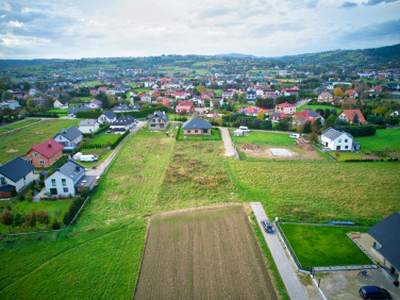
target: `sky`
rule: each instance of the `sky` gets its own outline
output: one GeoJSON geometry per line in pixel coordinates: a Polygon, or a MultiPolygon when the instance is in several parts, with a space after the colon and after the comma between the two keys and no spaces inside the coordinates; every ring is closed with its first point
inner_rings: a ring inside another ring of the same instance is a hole
{"type": "Polygon", "coordinates": [[[0,59],[66,58],[107,57],[123,57],[154,56],[164,54],[194,54],[205,55],[239,53],[270,57],[344,49],[364,49],[392,45],[400,43],[400,0],[204,0],[189,1],[177,0],[115,0],[111,1],[97,0],[70,0],[66,1],[44,0],[0,0],[0,59]]]}

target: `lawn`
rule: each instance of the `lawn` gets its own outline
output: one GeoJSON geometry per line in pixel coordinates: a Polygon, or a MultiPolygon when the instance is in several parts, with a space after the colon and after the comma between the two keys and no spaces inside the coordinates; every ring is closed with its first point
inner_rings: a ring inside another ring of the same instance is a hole
{"type": "Polygon", "coordinates": [[[260,145],[285,145],[287,146],[295,144],[295,140],[289,137],[290,134],[285,134],[272,132],[252,131],[246,136],[238,136],[240,137],[233,136],[233,130],[231,130],[232,138],[235,143],[252,143],[260,145]]]}
{"type": "MultiPolygon", "coordinates": [[[[44,210],[48,212],[51,218],[50,221],[50,226],[55,218],[62,222],[63,217],[65,213],[68,209],[71,203],[71,200],[62,200],[58,201],[47,201],[35,202],[21,201],[14,205],[11,204],[12,208],[12,212],[18,210],[23,213],[28,214],[32,208],[37,212],[40,210],[44,210]],[[59,215],[58,217],[56,216],[57,212],[59,215]]],[[[28,230],[25,228],[20,229],[15,227],[14,232],[18,233],[19,232],[25,232],[41,230],[48,230],[45,228],[45,224],[38,224],[38,228],[29,228],[28,230]]],[[[0,223],[0,233],[8,233],[10,229],[6,226],[0,223]]],[[[2,204],[0,201],[0,205],[3,206],[2,204]]]]}
{"type": "Polygon", "coordinates": [[[349,227],[327,226],[300,225],[288,224],[280,224],[281,228],[295,253],[303,269],[307,269],[312,266],[337,266],[352,265],[373,264],[370,260],[345,233],[351,232],[366,232],[368,228],[349,227]]]}
{"type": "Polygon", "coordinates": [[[77,126],[81,120],[71,120],[73,119],[63,120],[52,119],[50,120],[46,120],[7,134],[2,135],[0,141],[0,151],[2,154],[0,157],[0,163],[5,163],[17,156],[24,156],[33,144],[38,144],[49,138],[53,138],[58,132],[71,126],[77,126]]]}
{"type": "Polygon", "coordinates": [[[92,145],[101,145],[101,147],[106,147],[109,145],[113,144],[120,136],[121,135],[113,134],[101,134],[92,139],[88,142],[85,144],[89,146],[92,145]]]}
{"type": "Polygon", "coordinates": [[[380,162],[372,163],[349,163],[343,164],[335,163],[303,161],[289,162],[283,162],[259,161],[255,162],[230,160],[228,165],[230,169],[228,173],[237,193],[243,201],[261,201],[270,217],[280,216],[284,221],[322,223],[338,219],[353,221],[360,225],[373,225],[395,211],[400,211],[400,203],[397,198],[400,193],[399,179],[400,164],[380,162]]]}
{"type": "Polygon", "coordinates": [[[347,160],[359,160],[364,158],[359,154],[355,152],[329,152],[329,154],[339,162],[343,162],[347,160]]]}
{"type": "Polygon", "coordinates": [[[71,106],[70,108],[64,109],[60,109],[54,108],[47,111],[45,112],[51,114],[56,114],[61,117],[64,116],[68,115],[68,110],[69,110],[73,107],[71,106]]]}
{"type": "Polygon", "coordinates": [[[341,110],[340,108],[337,108],[333,106],[325,105],[309,105],[305,104],[301,106],[297,108],[296,107],[296,112],[299,112],[305,109],[311,109],[315,111],[318,109],[322,109],[323,110],[328,109],[330,110],[335,109],[338,114],[341,110]]]}
{"type": "Polygon", "coordinates": [[[3,133],[9,131],[14,130],[27,125],[35,123],[41,120],[42,119],[28,119],[26,120],[25,120],[9,124],[4,125],[0,127],[0,133],[3,133]]]}
{"type": "Polygon", "coordinates": [[[363,152],[371,151],[372,152],[378,154],[378,156],[386,156],[390,155],[399,156],[400,154],[400,127],[395,129],[381,129],[377,130],[375,136],[367,137],[363,137],[355,138],[355,140],[361,144],[361,148],[363,152]]]}
{"type": "Polygon", "coordinates": [[[184,213],[177,213],[158,216],[152,220],[146,246],[140,277],[134,299],[270,299],[277,299],[261,252],[249,223],[249,219],[242,206],[227,206],[222,208],[196,210],[184,213]]]}
{"type": "Polygon", "coordinates": [[[183,130],[181,126],[179,132],[178,140],[217,140],[221,140],[221,136],[220,132],[218,128],[212,128],[211,131],[211,135],[189,135],[185,136],[183,133],[183,130]]]}

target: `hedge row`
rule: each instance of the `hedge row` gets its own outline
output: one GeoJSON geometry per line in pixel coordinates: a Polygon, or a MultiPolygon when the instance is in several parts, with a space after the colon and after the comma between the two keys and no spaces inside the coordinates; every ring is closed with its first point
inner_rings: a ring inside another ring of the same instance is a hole
{"type": "Polygon", "coordinates": [[[136,111],[124,113],[116,113],[116,114],[118,117],[122,115],[130,115],[136,118],[148,118],[146,117],[150,114],[152,114],[157,111],[166,112],[168,112],[168,108],[164,106],[157,106],[159,107],[150,108],[139,111],[136,111]]]}
{"type": "Polygon", "coordinates": [[[96,132],[92,133],[83,133],[83,137],[93,137],[98,135],[103,132],[104,132],[109,128],[110,124],[101,124],[99,129],[96,132]]]}
{"type": "Polygon", "coordinates": [[[345,160],[345,162],[380,162],[385,160],[382,159],[349,159],[345,160]]]}
{"type": "Polygon", "coordinates": [[[338,126],[334,129],[341,131],[344,131],[351,134],[354,137],[360,137],[371,136],[375,135],[376,131],[376,129],[374,125],[362,125],[360,126],[338,126]]]}
{"type": "Polygon", "coordinates": [[[36,117],[51,118],[59,118],[59,115],[58,115],[54,113],[36,113],[34,114],[29,114],[29,117],[36,117]]]}
{"type": "Polygon", "coordinates": [[[100,111],[80,111],[76,113],[76,117],[79,118],[92,119],[96,119],[104,112],[100,111]]]}
{"type": "Polygon", "coordinates": [[[65,214],[63,218],[63,223],[64,221],[65,226],[68,226],[72,221],[79,210],[85,201],[85,197],[86,196],[82,195],[81,196],[74,199],[71,204],[68,211],[65,214]]]}
{"type": "Polygon", "coordinates": [[[127,131],[118,138],[111,146],[112,149],[116,149],[114,148],[117,147],[120,142],[128,135],[129,135],[130,131],[129,130],[127,131]]]}

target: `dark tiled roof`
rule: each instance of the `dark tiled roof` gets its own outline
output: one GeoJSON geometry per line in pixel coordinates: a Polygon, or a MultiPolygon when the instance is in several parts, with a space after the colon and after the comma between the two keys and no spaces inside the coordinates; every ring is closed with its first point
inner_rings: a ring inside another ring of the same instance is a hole
{"type": "Polygon", "coordinates": [[[80,111],[88,111],[92,109],[84,105],[76,105],[78,106],[74,106],[72,109],[68,110],[68,114],[75,114],[80,111]]]}
{"type": "Polygon", "coordinates": [[[383,247],[377,250],[398,270],[400,270],[400,230],[399,232],[400,224],[400,212],[396,212],[391,215],[374,226],[370,228],[367,232],[369,234],[383,247]]]}
{"type": "Polygon", "coordinates": [[[75,140],[78,136],[82,135],[82,132],[77,129],[76,127],[72,126],[67,129],[62,131],[55,136],[60,135],[62,135],[63,136],[70,141],[71,141],[75,140]]]}
{"type": "Polygon", "coordinates": [[[109,110],[103,113],[103,116],[104,114],[107,118],[112,119],[117,118],[117,116],[113,111],[109,110]]]}
{"type": "Polygon", "coordinates": [[[183,129],[211,129],[212,127],[210,123],[200,118],[193,118],[183,124],[183,129]]]}
{"type": "Polygon", "coordinates": [[[321,136],[323,135],[330,139],[330,140],[334,140],[335,139],[344,133],[345,134],[351,138],[353,139],[353,136],[350,134],[346,132],[341,132],[332,128],[333,127],[329,127],[329,128],[322,132],[321,136]]]}
{"type": "Polygon", "coordinates": [[[135,118],[130,115],[122,115],[115,121],[110,125],[127,125],[132,124],[135,120],[135,118]]]}
{"type": "Polygon", "coordinates": [[[169,118],[160,111],[155,112],[157,113],[151,114],[148,115],[148,119],[150,119],[154,117],[155,116],[156,116],[162,119],[163,121],[168,122],[169,120],[169,118]]]}
{"type": "Polygon", "coordinates": [[[68,160],[58,171],[67,177],[72,178],[70,179],[74,180],[81,175],[81,174],[85,172],[85,167],[79,164],[74,161],[70,160],[68,160]]]}
{"type": "Polygon", "coordinates": [[[0,167],[0,173],[14,182],[18,181],[25,176],[35,169],[35,167],[19,157],[17,157],[12,160],[1,166],[0,167]]]}

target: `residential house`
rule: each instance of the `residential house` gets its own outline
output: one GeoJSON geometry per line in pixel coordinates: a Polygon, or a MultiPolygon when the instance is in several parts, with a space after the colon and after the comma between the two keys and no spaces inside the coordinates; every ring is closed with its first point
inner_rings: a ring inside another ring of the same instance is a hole
{"type": "Polygon", "coordinates": [[[322,92],[318,97],[318,100],[316,101],[321,102],[329,102],[329,103],[333,102],[334,98],[332,93],[328,91],[326,91],[322,92]]]}
{"type": "Polygon", "coordinates": [[[275,112],[282,112],[288,115],[293,115],[296,111],[296,105],[294,105],[286,102],[281,104],[276,105],[275,110],[275,112]]]}
{"type": "Polygon", "coordinates": [[[154,130],[165,130],[167,127],[169,119],[163,112],[159,111],[158,111],[153,114],[148,114],[149,129],[154,130]]]}
{"type": "Polygon", "coordinates": [[[67,197],[70,195],[75,196],[76,192],[75,188],[78,184],[80,180],[84,177],[85,173],[85,167],[72,160],[69,160],[55,172],[45,180],[45,185],[46,191],[50,196],[54,196],[67,197]]]}
{"type": "Polygon", "coordinates": [[[369,96],[372,97],[376,97],[383,91],[383,87],[381,86],[374,86],[376,87],[371,87],[368,91],[369,96]]]}
{"type": "Polygon", "coordinates": [[[65,130],[64,129],[56,135],[53,139],[59,143],[63,145],[65,150],[72,150],[77,146],[79,145],[83,138],[82,132],[77,129],[76,127],[72,126],[65,130]]]}
{"type": "Polygon", "coordinates": [[[36,167],[43,168],[43,167],[47,168],[57,161],[62,157],[63,153],[62,151],[64,147],[63,145],[50,138],[40,144],[36,145],[32,145],[30,150],[26,154],[24,157],[25,161],[26,161],[36,167]]]}
{"type": "Polygon", "coordinates": [[[191,93],[190,93],[186,91],[177,90],[176,92],[175,90],[175,99],[185,99],[191,96],[191,93]]]}
{"type": "Polygon", "coordinates": [[[391,112],[389,116],[392,117],[399,117],[400,115],[400,110],[396,110],[392,112],[391,112]]]}
{"type": "Polygon", "coordinates": [[[28,92],[29,97],[30,96],[33,96],[40,91],[36,88],[30,88],[28,92]]]}
{"type": "Polygon", "coordinates": [[[54,109],[55,108],[62,109],[67,109],[68,107],[68,103],[66,99],[56,99],[53,104],[54,109]]]}
{"type": "Polygon", "coordinates": [[[243,113],[250,116],[258,116],[256,115],[260,112],[258,111],[263,111],[266,116],[268,114],[268,110],[259,107],[251,106],[249,107],[244,107],[242,108],[237,112],[242,113],[243,113]]]}
{"type": "Polygon", "coordinates": [[[257,96],[256,94],[256,90],[252,89],[248,89],[246,93],[246,98],[248,102],[252,102],[256,101],[257,96]]]}
{"type": "Polygon", "coordinates": [[[97,122],[101,124],[109,124],[113,122],[117,119],[117,115],[112,111],[110,110],[103,113],[98,117],[97,122]]]}
{"type": "Polygon", "coordinates": [[[81,111],[89,111],[92,109],[84,105],[77,105],[75,106],[69,110],[68,111],[68,115],[69,117],[73,117],[75,118],[77,113],[81,111]]]}
{"type": "Polygon", "coordinates": [[[136,125],[136,119],[130,115],[122,115],[115,121],[111,123],[110,128],[110,129],[114,131],[114,133],[121,134],[122,134],[131,129],[136,125]]]}
{"type": "Polygon", "coordinates": [[[152,97],[150,95],[146,94],[145,94],[141,96],[140,97],[140,101],[146,103],[151,103],[152,101],[152,97]]]}
{"type": "Polygon", "coordinates": [[[358,92],[357,94],[356,90],[352,89],[350,90],[348,90],[344,93],[347,94],[350,98],[354,98],[358,97],[358,92]]]}
{"type": "Polygon", "coordinates": [[[358,123],[366,123],[366,121],[363,115],[359,109],[352,109],[350,110],[343,110],[340,114],[339,112],[338,118],[345,121],[352,123],[353,123],[356,113],[358,116],[358,123]]]}
{"type": "Polygon", "coordinates": [[[234,98],[234,93],[235,95],[234,91],[229,91],[230,90],[226,91],[223,91],[222,94],[222,98],[225,99],[229,99],[233,100],[234,98]]]}
{"type": "Polygon", "coordinates": [[[17,157],[12,160],[0,166],[0,197],[11,197],[13,192],[14,191],[19,192],[38,178],[33,174],[34,166],[28,163],[20,157],[17,157]]]}
{"type": "Polygon", "coordinates": [[[93,133],[100,129],[99,123],[95,120],[91,119],[87,119],[80,122],[77,129],[83,133],[93,133]]]}
{"type": "Polygon", "coordinates": [[[94,99],[92,99],[86,106],[90,108],[91,109],[101,109],[102,107],[102,102],[98,100],[94,99]]]}
{"type": "Polygon", "coordinates": [[[370,251],[371,251],[374,257],[378,258],[379,261],[384,270],[389,272],[392,279],[400,280],[400,236],[399,232],[400,224],[400,212],[395,212],[389,216],[378,223],[374,226],[368,229],[367,233],[372,239],[370,251]]]}
{"type": "Polygon", "coordinates": [[[359,144],[357,143],[356,142],[353,146],[353,136],[350,134],[346,132],[341,132],[331,127],[330,127],[321,133],[321,143],[328,148],[333,151],[351,151],[355,150],[358,151],[359,149],[359,144]]]}
{"type": "Polygon", "coordinates": [[[290,115],[288,115],[282,112],[276,112],[269,115],[270,120],[274,123],[278,122],[286,118],[286,117],[290,117],[290,115]]]}
{"type": "Polygon", "coordinates": [[[15,109],[21,108],[21,106],[18,101],[14,100],[6,100],[0,103],[0,109],[3,109],[8,108],[12,110],[17,110],[15,109]]]}
{"type": "Polygon", "coordinates": [[[198,96],[193,96],[191,100],[192,101],[194,102],[196,107],[201,107],[199,108],[205,107],[205,100],[202,98],[198,96]]]}
{"type": "Polygon", "coordinates": [[[179,113],[184,110],[187,112],[191,112],[195,110],[195,107],[194,102],[189,100],[190,101],[179,101],[179,102],[175,109],[176,112],[179,113]]]}
{"type": "Polygon", "coordinates": [[[304,125],[306,122],[310,122],[312,123],[317,119],[319,119],[323,125],[325,120],[319,113],[318,113],[310,109],[305,109],[300,112],[296,112],[294,115],[293,121],[292,121],[294,126],[304,125]]]}
{"type": "Polygon", "coordinates": [[[186,135],[211,135],[211,129],[212,127],[210,123],[200,118],[192,118],[183,124],[182,128],[183,130],[183,134],[186,135]]]}
{"type": "Polygon", "coordinates": [[[120,104],[122,105],[116,106],[111,110],[115,113],[122,113],[136,111],[140,111],[140,107],[139,105],[133,106],[125,104],[120,104]]]}
{"type": "Polygon", "coordinates": [[[292,95],[296,96],[297,99],[299,96],[299,90],[297,86],[296,86],[292,88],[282,89],[281,93],[285,96],[292,96],[292,95]]]}
{"type": "Polygon", "coordinates": [[[174,97],[175,95],[175,90],[171,89],[169,89],[165,91],[165,96],[168,97],[174,97]]]}
{"type": "Polygon", "coordinates": [[[161,104],[164,106],[169,107],[173,107],[173,103],[172,99],[165,97],[159,97],[156,99],[156,103],[161,104]]]}

